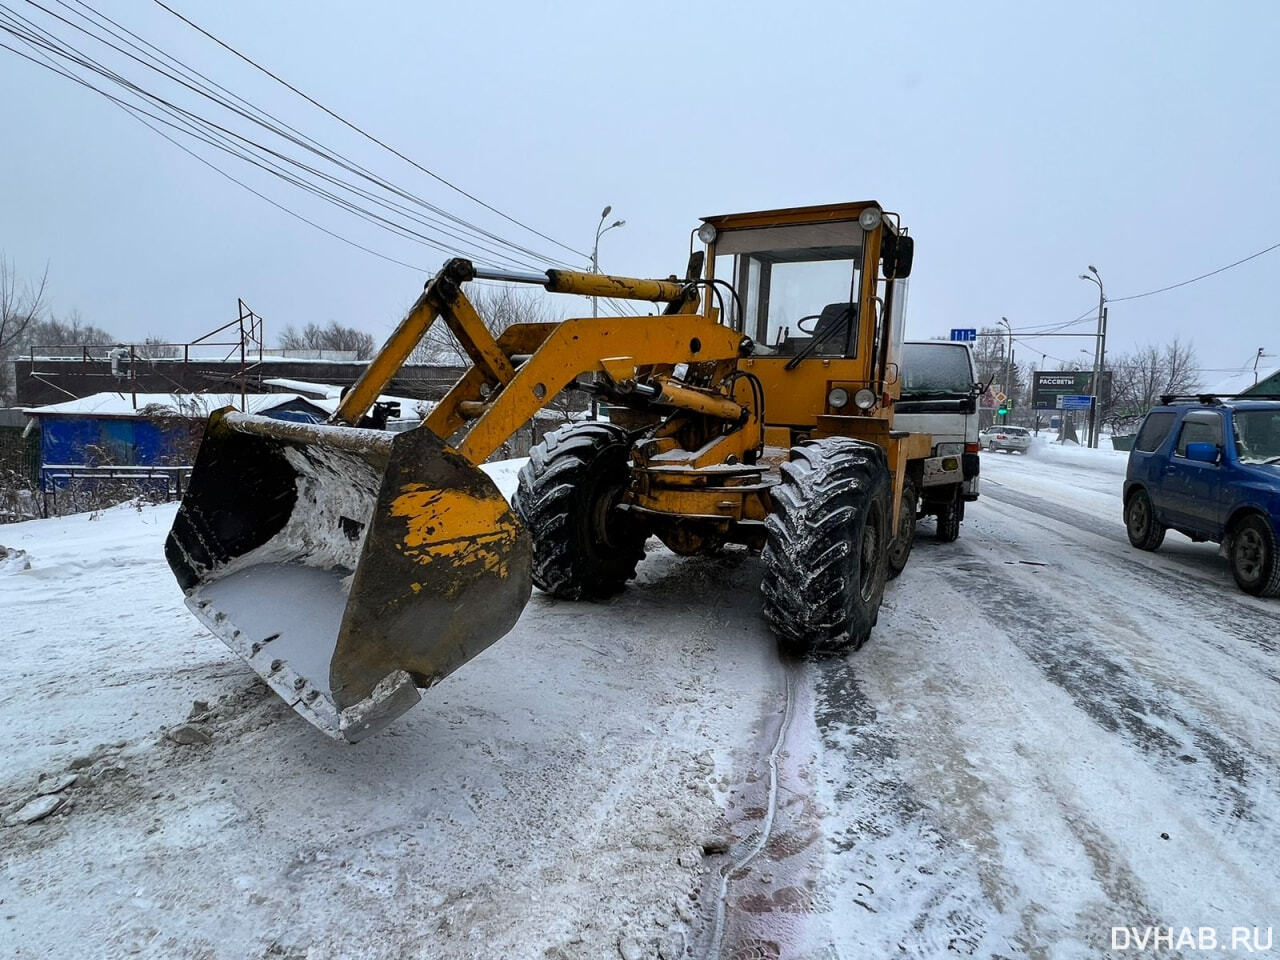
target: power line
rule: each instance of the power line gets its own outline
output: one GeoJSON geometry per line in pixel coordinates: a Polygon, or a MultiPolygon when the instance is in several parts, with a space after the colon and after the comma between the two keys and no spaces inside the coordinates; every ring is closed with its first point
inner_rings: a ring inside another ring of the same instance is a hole
{"type": "Polygon", "coordinates": [[[586,254],[529,226],[474,196],[376,137],[319,102],[271,71],[212,34],[160,0],[152,0],[160,7],[255,69],[266,75],[352,130],[461,195],[514,224],[572,253],[585,258],[586,254]]]}
{"type": "Polygon", "coordinates": [[[1134,300],[1151,296],[1188,285],[1221,273],[1280,248],[1280,243],[1276,243],[1259,251],[1227,265],[1193,278],[1142,293],[1123,297],[1108,298],[1108,302],[1120,302],[1134,300]]]}
{"type": "MultiPolygon", "coordinates": [[[[423,218],[400,205],[382,200],[366,190],[286,155],[177,105],[133,83],[76,48],[49,34],[33,22],[0,4],[0,10],[7,10],[11,24],[0,27],[31,45],[54,53],[121,86],[135,96],[145,98],[189,127],[193,123],[205,129],[200,132],[174,125],[149,112],[149,116],[205,143],[270,172],[293,185],[322,197],[356,215],[388,228],[399,236],[424,243],[447,254],[469,256],[479,261],[533,268],[534,263],[501,252],[480,241],[463,237],[442,226],[434,227],[450,238],[473,244],[494,256],[476,255],[430,238],[426,235],[397,223],[289,173],[269,160],[265,166],[227,142],[230,137],[250,148],[279,159],[389,210],[395,210],[420,224],[427,225],[423,218]],[[14,20],[20,21],[18,30],[11,26],[14,20]]],[[[109,99],[117,99],[87,81],[77,81],[109,99]]]]}
{"type": "MultiPolygon", "coordinates": [[[[226,91],[258,115],[251,114],[215,93],[206,85],[194,86],[182,77],[176,76],[155,58],[128,41],[123,41],[148,57],[153,63],[140,58],[81,25],[70,21],[33,0],[27,0],[28,4],[167,79],[273,134],[308,151],[378,187],[437,213],[464,229],[530,256],[536,261],[550,258],[500,237],[444,210],[373,174],[355,162],[328,148],[241,97],[226,91]],[[280,124],[298,136],[285,132],[276,124],[280,124]]],[[[260,151],[265,152],[316,174],[315,169],[226,128],[154,94],[107,68],[83,51],[61,40],[36,23],[10,10],[10,15],[26,24],[31,34],[24,39],[44,43],[48,49],[127,88],[136,95],[142,95],[160,104],[167,110],[180,110],[189,117],[231,136],[260,151]],[[79,55],[78,59],[67,54],[68,49],[79,55]]],[[[483,241],[461,236],[433,218],[412,217],[418,222],[435,229],[454,239],[473,244],[518,266],[534,266],[528,260],[500,254],[483,241]]],[[[372,195],[339,178],[328,177],[332,183],[372,200],[372,195]]],[[[184,71],[208,79],[157,48],[149,44],[184,71]]],[[[74,13],[96,29],[102,25],[67,6],[64,0],[56,0],[65,8],[74,13]]],[[[76,0],[87,9],[93,9],[82,0],[76,0]]],[[[374,200],[385,207],[387,203],[374,200]]],[[[476,257],[483,262],[489,258],[476,257]]],[[[112,33],[116,39],[124,39],[112,33]]]]}
{"type": "MultiPolygon", "coordinates": [[[[143,119],[136,109],[108,95],[112,102],[163,138],[217,173],[285,213],[340,241],[386,261],[420,272],[427,272],[427,268],[402,261],[361,244],[326,228],[256,190],[187,148],[143,119]]],[[[45,66],[27,54],[0,41],[0,47],[34,63],[38,66],[45,66]]],[[[86,82],[67,71],[61,70],[55,64],[46,67],[76,82],[89,86],[86,82]]]]}

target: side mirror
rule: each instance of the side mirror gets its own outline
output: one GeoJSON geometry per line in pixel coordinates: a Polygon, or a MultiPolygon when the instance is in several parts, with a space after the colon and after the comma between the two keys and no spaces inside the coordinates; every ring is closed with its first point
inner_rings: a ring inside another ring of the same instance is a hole
{"type": "Polygon", "coordinates": [[[882,235],[881,257],[882,261],[882,272],[885,279],[906,279],[910,274],[913,261],[914,239],[907,235],[896,235],[885,229],[882,235]]]}
{"type": "Polygon", "coordinates": [[[1186,454],[1187,458],[1193,461],[1216,464],[1219,460],[1220,455],[1218,445],[1206,442],[1192,442],[1187,445],[1186,454]]]}

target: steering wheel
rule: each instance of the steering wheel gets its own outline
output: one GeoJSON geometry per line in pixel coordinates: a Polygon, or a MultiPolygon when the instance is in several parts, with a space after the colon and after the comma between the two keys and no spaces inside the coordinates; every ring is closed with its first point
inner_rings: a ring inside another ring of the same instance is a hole
{"type": "Polygon", "coordinates": [[[803,317],[796,321],[796,328],[801,332],[811,336],[815,333],[813,325],[806,327],[805,324],[808,321],[816,321],[820,319],[820,315],[811,315],[803,317]]]}

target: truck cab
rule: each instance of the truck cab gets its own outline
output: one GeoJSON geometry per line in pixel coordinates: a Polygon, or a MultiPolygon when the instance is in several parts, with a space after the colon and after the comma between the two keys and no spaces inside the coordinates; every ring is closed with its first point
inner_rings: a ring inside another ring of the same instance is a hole
{"type": "Polygon", "coordinates": [[[961,457],[963,474],[962,497],[970,503],[979,496],[979,420],[977,403],[978,391],[971,349],[967,343],[938,340],[913,340],[904,342],[900,369],[901,391],[895,410],[895,424],[901,429],[932,436],[932,455],[936,457],[952,455],[961,457]]]}

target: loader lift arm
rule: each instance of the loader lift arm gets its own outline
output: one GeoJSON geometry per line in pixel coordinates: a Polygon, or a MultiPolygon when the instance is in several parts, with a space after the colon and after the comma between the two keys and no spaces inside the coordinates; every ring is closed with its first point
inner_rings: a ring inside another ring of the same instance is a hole
{"type": "Polygon", "coordinates": [[[606,389],[623,398],[643,387],[650,402],[714,422],[746,422],[749,410],[729,397],[672,382],[661,373],[682,361],[705,368],[732,364],[751,344],[742,335],[695,311],[700,299],[696,284],[555,271],[532,275],[478,270],[469,260],[451,259],[431,281],[325,425],[297,425],[224,411],[212,416],[185,499],[166,543],[166,554],[194,614],[254,667],[298,712],[335,739],[360,740],[408,709],[428,687],[496,641],[513,626],[530,594],[530,536],[479,464],[578,376],[593,372],[606,389]],[[434,321],[445,321],[473,363],[421,426],[397,435],[355,428],[434,321]],[[479,277],[543,285],[548,291],[662,302],[666,312],[648,317],[569,319],[561,322],[516,324],[494,338],[461,288],[479,277]],[[281,590],[308,597],[307,617],[292,616],[274,599],[281,590]]]}

